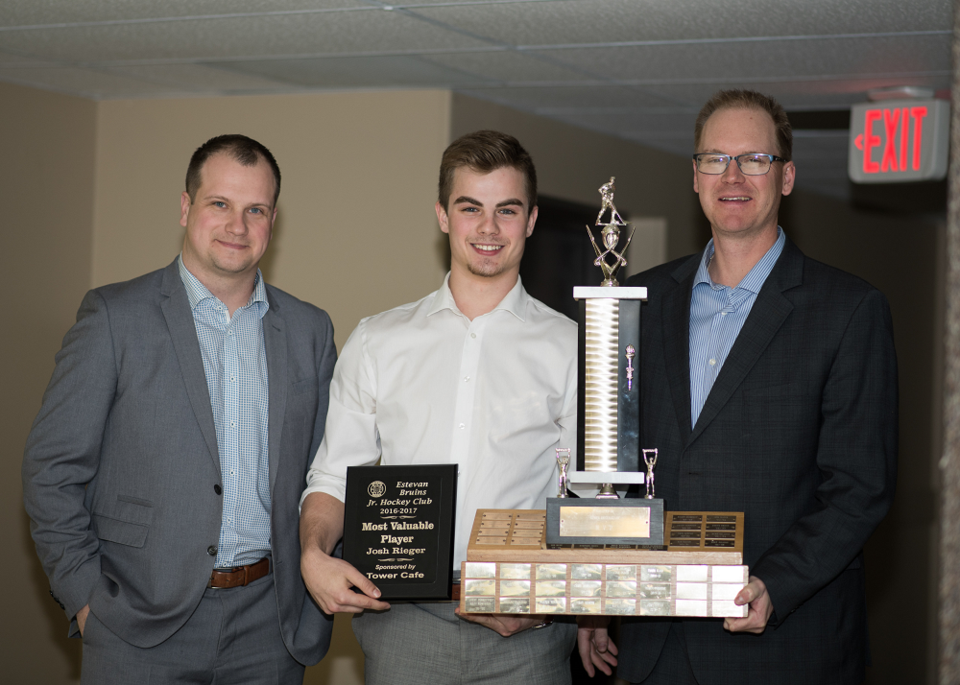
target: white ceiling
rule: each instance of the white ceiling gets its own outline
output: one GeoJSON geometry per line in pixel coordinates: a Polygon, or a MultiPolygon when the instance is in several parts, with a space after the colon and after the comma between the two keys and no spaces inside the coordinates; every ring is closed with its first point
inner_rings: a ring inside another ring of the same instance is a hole
{"type": "MultiPolygon", "coordinates": [[[[718,87],[750,87],[772,94],[791,112],[844,111],[878,87],[913,86],[933,89],[939,97],[948,97],[951,80],[952,6],[951,0],[417,0],[392,4],[375,0],[0,0],[0,80],[95,99],[173,97],[188,95],[285,93],[351,89],[444,88],[684,155],[691,154],[693,121],[700,106],[718,87]]],[[[801,129],[796,132],[795,153],[799,187],[846,197],[846,130],[801,129]]]]}

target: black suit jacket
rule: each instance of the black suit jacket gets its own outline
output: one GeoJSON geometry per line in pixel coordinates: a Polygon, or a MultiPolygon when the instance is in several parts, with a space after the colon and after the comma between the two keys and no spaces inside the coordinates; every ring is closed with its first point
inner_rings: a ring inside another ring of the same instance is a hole
{"type": "MultiPolygon", "coordinates": [[[[686,619],[683,626],[691,665],[701,685],[763,683],[860,683],[868,656],[862,546],[889,509],[894,494],[897,446],[897,371],[889,306],[881,293],[862,280],[808,258],[788,239],[714,384],[695,426],[691,426],[689,376],[689,315],[692,285],[702,255],[681,259],[632,277],[626,285],[647,286],[649,299],[643,310],[641,349],[641,446],[660,449],[656,475],[657,496],[665,498],[667,510],[743,511],[745,515],[744,563],[766,584],[775,612],[762,636],[726,633],[717,619],[686,619]]],[[[671,622],[638,618],[623,622],[620,676],[636,683],[648,675],[658,657],[671,622]]]]}

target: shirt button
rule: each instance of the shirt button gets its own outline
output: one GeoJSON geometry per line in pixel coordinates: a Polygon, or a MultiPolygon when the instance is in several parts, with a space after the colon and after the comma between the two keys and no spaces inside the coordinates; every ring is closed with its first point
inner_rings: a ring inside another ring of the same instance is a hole
{"type": "MultiPolygon", "coordinates": [[[[232,421],[231,420],[230,425],[231,427],[235,427],[236,425],[236,423],[232,421]]],[[[712,359],[711,362],[712,363],[713,363],[712,359]]]]}
{"type": "Polygon", "coordinates": [[[207,551],[208,555],[212,556],[216,556],[218,551],[217,547],[212,545],[207,548],[207,551]]]}
{"type": "Polygon", "coordinates": [[[716,361],[715,359],[711,359],[710,358],[709,363],[711,366],[715,366],[716,365],[716,361]]]}
{"type": "Polygon", "coordinates": [[[463,380],[465,381],[463,382],[467,382],[471,379],[470,378],[469,376],[465,376],[463,380]]]}
{"type": "Polygon", "coordinates": [[[221,495],[222,493],[222,489],[220,485],[219,484],[215,484],[214,486],[214,490],[217,495],[221,495]]]}
{"type": "Polygon", "coordinates": [[[465,427],[465,425],[464,423],[460,423],[459,426],[459,427],[462,431],[465,427]]]}
{"type": "Polygon", "coordinates": [[[721,312],[721,316],[726,316],[727,314],[727,312],[721,312]]]}
{"type": "Polygon", "coordinates": [[[475,339],[477,337],[475,333],[471,333],[471,338],[475,339]]]}

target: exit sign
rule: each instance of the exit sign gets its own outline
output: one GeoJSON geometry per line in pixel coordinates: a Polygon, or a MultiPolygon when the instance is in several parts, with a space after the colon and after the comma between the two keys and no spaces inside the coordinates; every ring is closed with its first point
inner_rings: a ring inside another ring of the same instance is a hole
{"type": "Polygon", "coordinates": [[[949,147],[949,102],[942,100],[891,100],[855,105],[851,111],[848,169],[850,180],[859,183],[887,183],[942,179],[946,176],[949,147]]]}

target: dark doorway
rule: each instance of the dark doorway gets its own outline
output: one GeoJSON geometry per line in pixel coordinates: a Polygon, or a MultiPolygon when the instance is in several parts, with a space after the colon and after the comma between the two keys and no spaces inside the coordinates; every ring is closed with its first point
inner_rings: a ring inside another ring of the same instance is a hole
{"type": "Polygon", "coordinates": [[[587,235],[586,226],[594,226],[598,209],[587,205],[543,196],[538,199],[539,212],[536,228],[526,243],[524,255],[521,262],[520,273],[523,284],[529,294],[576,321],[578,317],[578,306],[573,297],[573,286],[599,286],[603,276],[600,268],[593,265],[595,254],[587,235]]]}

